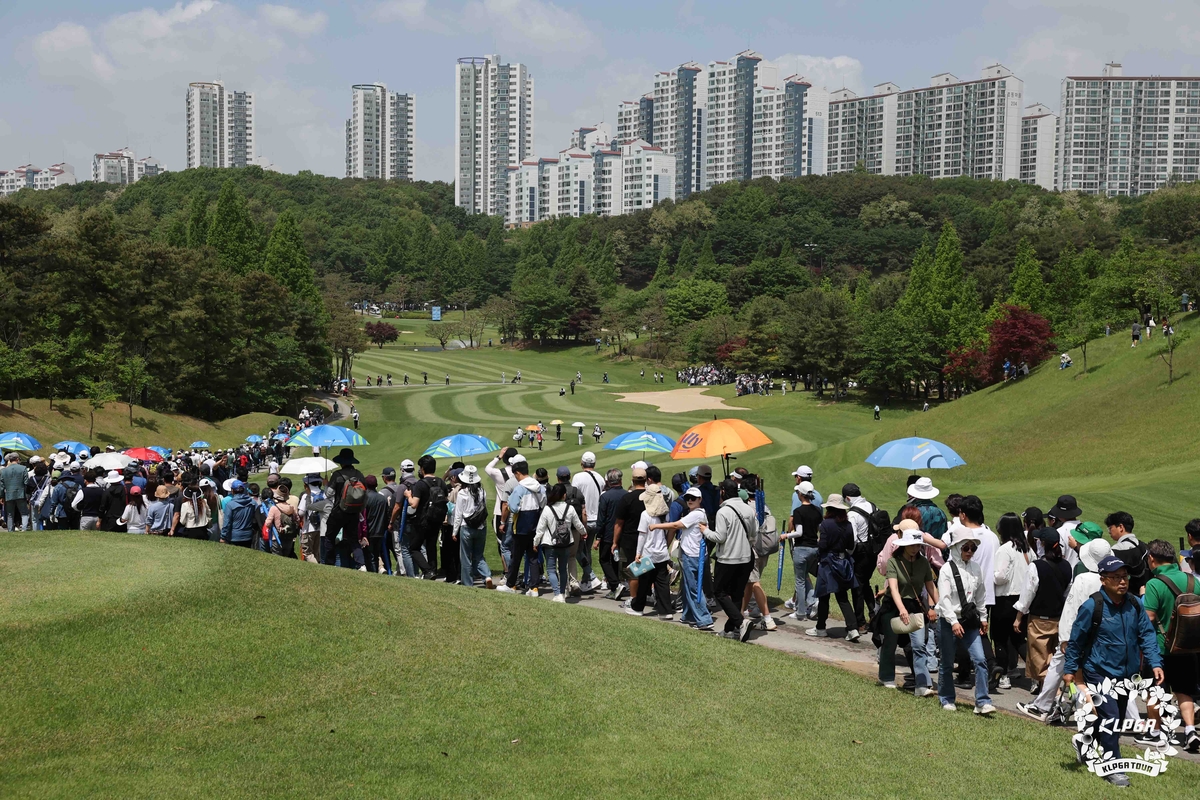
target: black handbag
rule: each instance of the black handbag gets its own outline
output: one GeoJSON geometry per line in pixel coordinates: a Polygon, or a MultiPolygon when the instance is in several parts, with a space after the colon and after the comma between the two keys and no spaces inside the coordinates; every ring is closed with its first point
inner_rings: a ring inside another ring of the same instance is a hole
{"type": "Polygon", "coordinates": [[[962,606],[958,616],[959,624],[966,630],[975,630],[981,627],[982,621],[979,611],[975,603],[967,601],[959,570],[955,562],[949,561],[951,567],[962,606]]]}

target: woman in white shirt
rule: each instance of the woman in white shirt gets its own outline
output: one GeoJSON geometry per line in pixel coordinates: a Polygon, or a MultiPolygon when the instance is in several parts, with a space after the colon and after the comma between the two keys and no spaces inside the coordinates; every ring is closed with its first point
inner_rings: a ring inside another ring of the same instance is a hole
{"type": "Polygon", "coordinates": [[[1014,606],[1028,582],[1030,550],[1023,523],[1017,514],[1010,512],[1000,518],[997,525],[997,531],[1002,543],[996,554],[994,562],[995,600],[991,630],[997,668],[1003,672],[999,680],[999,689],[1006,690],[1011,688],[1010,673],[1016,669],[1019,645],[1025,641],[1024,629],[1019,633],[1012,628],[1017,615],[1014,606]]]}
{"type": "Polygon", "coordinates": [[[567,484],[557,483],[548,488],[546,504],[538,520],[533,542],[534,548],[542,553],[546,562],[546,570],[553,594],[553,602],[566,603],[562,590],[569,585],[569,551],[572,537],[585,535],[586,531],[574,509],[565,501],[567,484]],[[554,543],[555,533],[560,523],[565,523],[568,529],[565,541],[560,544],[554,543]]]}
{"type": "Polygon", "coordinates": [[[148,508],[142,495],[142,489],[135,485],[130,488],[128,501],[117,524],[126,526],[127,533],[138,534],[145,534],[148,508]]]}
{"type": "Polygon", "coordinates": [[[713,620],[703,596],[699,594],[700,568],[700,547],[702,539],[701,525],[707,525],[707,516],[701,504],[702,496],[698,488],[692,487],[682,494],[687,512],[677,521],[650,524],[650,529],[679,531],[680,559],[683,581],[683,607],[681,621],[702,631],[713,631],[713,620]]]}
{"type": "Polygon", "coordinates": [[[653,568],[639,575],[637,591],[625,613],[632,615],[645,616],[645,605],[652,585],[655,592],[655,610],[661,620],[673,620],[670,590],[670,580],[668,566],[670,562],[669,548],[674,535],[673,531],[658,527],[666,518],[666,505],[661,496],[661,484],[648,484],[641,497],[647,508],[656,508],[665,512],[657,515],[644,510],[639,518],[637,548],[635,562],[648,557],[653,563],[653,568]]]}
{"type": "Polygon", "coordinates": [[[940,572],[938,584],[938,601],[935,607],[939,617],[939,637],[941,664],[939,679],[939,699],[944,710],[955,711],[954,661],[957,643],[961,640],[972,660],[975,672],[975,714],[990,715],[996,711],[988,693],[989,675],[981,637],[987,633],[987,614],[985,586],[979,565],[972,560],[982,541],[977,529],[964,526],[956,535],[949,547],[950,558],[940,572]],[[973,604],[977,620],[966,620],[965,608],[973,604]]]}
{"type": "Polygon", "coordinates": [[[459,543],[462,586],[474,586],[473,576],[479,577],[488,589],[493,588],[489,567],[484,556],[487,530],[487,500],[477,467],[467,464],[458,476],[461,485],[456,493],[452,523],[452,536],[459,543]]]}

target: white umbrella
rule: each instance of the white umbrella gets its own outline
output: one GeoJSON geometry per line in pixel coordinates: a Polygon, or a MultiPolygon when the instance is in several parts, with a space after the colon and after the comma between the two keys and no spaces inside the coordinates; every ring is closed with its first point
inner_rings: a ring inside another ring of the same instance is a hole
{"type": "Polygon", "coordinates": [[[133,459],[125,454],[116,452],[105,452],[89,459],[82,464],[85,469],[100,467],[106,470],[123,470],[133,459]]]}
{"type": "Polygon", "coordinates": [[[580,428],[586,427],[586,425],[582,422],[575,422],[571,424],[571,427],[575,427],[580,428]]]}
{"type": "Polygon", "coordinates": [[[280,467],[280,474],[304,475],[312,473],[324,473],[338,469],[338,465],[331,460],[321,457],[291,458],[280,467]]]}

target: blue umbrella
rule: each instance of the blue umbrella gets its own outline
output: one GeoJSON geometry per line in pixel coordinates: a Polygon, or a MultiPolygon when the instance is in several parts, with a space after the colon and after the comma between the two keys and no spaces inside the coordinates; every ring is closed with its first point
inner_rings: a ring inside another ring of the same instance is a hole
{"type": "Polygon", "coordinates": [[[251,443],[258,443],[263,441],[263,437],[257,434],[253,434],[246,437],[245,441],[251,443]]]}
{"type": "Polygon", "coordinates": [[[501,447],[491,440],[483,436],[471,434],[455,434],[432,443],[424,452],[423,455],[430,455],[436,458],[449,458],[454,457],[461,458],[489,453],[497,450],[501,447]]]}
{"type": "Polygon", "coordinates": [[[604,449],[609,450],[669,453],[676,447],[676,441],[660,433],[645,431],[635,431],[618,435],[604,445],[604,449]]]}
{"type": "Polygon", "coordinates": [[[39,441],[27,434],[19,432],[5,432],[0,434],[0,449],[30,451],[40,450],[42,446],[39,441]]]}
{"type": "Polygon", "coordinates": [[[209,442],[201,440],[195,441],[189,445],[192,448],[207,448],[211,446],[209,442]]]}
{"type": "Polygon", "coordinates": [[[273,440],[285,440],[289,438],[290,434],[284,433],[276,433],[270,438],[273,440]]]}
{"type": "Polygon", "coordinates": [[[172,453],[172,449],[159,446],[150,446],[146,449],[149,449],[155,451],[165,459],[171,458],[172,453]]]}
{"type": "Polygon", "coordinates": [[[325,448],[364,445],[370,444],[363,437],[354,431],[340,426],[328,425],[321,425],[299,431],[284,443],[287,447],[304,446],[312,446],[325,448]]]}
{"type": "Polygon", "coordinates": [[[72,440],[64,440],[53,445],[54,450],[65,450],[72,455],[90,457],[91,453],[90,447],[84,443],[72,440]]]}
{"type": "Polygon", "coordinates": [[[910,437],[889,442],[878,448],[865,461],[877,467],[888,467],[905,469],[915,471],[919,469],[947,469],[965,465],[965,461],[947,445],[933,440],[914,437],[910,437]]]}

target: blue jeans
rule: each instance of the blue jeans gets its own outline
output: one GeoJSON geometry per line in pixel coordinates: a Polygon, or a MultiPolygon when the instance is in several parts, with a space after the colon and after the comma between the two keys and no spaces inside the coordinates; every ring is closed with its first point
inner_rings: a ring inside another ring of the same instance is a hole
{"type": "MultiPolygon", "coordinates": [[[[1107,720],[1112,720],[1111,726],[1120,725],[1125,710],[1123,697],[1116,698],[1109,696],[1102,698],[1097,695],[1093,695],[1097,718],[1092,727],[1092,732],[1105,751],[1112,753],[1114,758],[1120,758],[1119,742],[1120,738],[1109,726],[1101,726],[1107,720]]],[[[1084,676],[1087,683],[1095,685],[1101,683],[1104,677],[1097,674],[1085,671],[1084,676]]]]}
{"type": "Polygon", "coordinates": [[[473,586],[472,574],[476,575],[481,579],[490,578],[490,569],[484,557],[487,535],[486,527],[477,529],[462,525],[458,532],[462,586],[473,586]]]}
{"type": "Polygon", "coordinates": [[[408,577],[417,577],[415,566],[411,556],[409,545],[408,536],[403,533],[398,533],[399,545],[399,555],[403,570],[403,574],[408,577]]]}
{"type": "Polygon", "coordinates": [[[793,546],[792,554],[795,582],[795,608],[798,617],[804,617],[808,612],[810,601],[815,605],[816,600],[813,596],[813,586],[811,576],[808,568],[810,563],[817,560],[817,548],[805,546],[793,546]]]}
{"type": "Polygon", "coordinates": [[[681,617],[682,621],[692,623],[699,627],[713,626],[713,619],[707,608],[707,603],[703,600],[697,602],[700,559],[681,552],[680,560],[682,572],[683,590],[683,611],[681,617]]]}
{"type": "Polygon", "coordinates": [[[565,547],[559,548],[543,545],[541,549],[541,553],[545,560],[547,577],[554,595],[562,594],[565,587],[569,586],[569,548],[565,547]]]}
{"type": "MultiPolygon", "coordinates": [[[[939,620],[939,641],[941,660],[939,679],[939,698],[942,704],[955,703],[954,662],[957,641],[951,625],[944,620],[939,620]]],[[[964,630],[963,642],[975,668],[975,703],[977,708],[991,702],[988,690],[988,669],[979,629],[964,630]]]]}
{"type": "MultiPolygon", "coordinates": [[[[900,616],[891,610],[892,603],[887,602],[888,610],[882,612],[883,641],[880,654],[878,674],[879,681],[892,683],[895,679],[895,652],[899,635],[891,630],[891,620],[900,616]]],[[[923,688],[931,686],[931,679],[928,669],[926,644],[932,624],[926,619],[926,624],[920,629],[909,634],[913,658],[913,671],[916,688],[923,688]]],[[[923,613],[921,611],[909,612],[910,615],[923,613]]]]}

